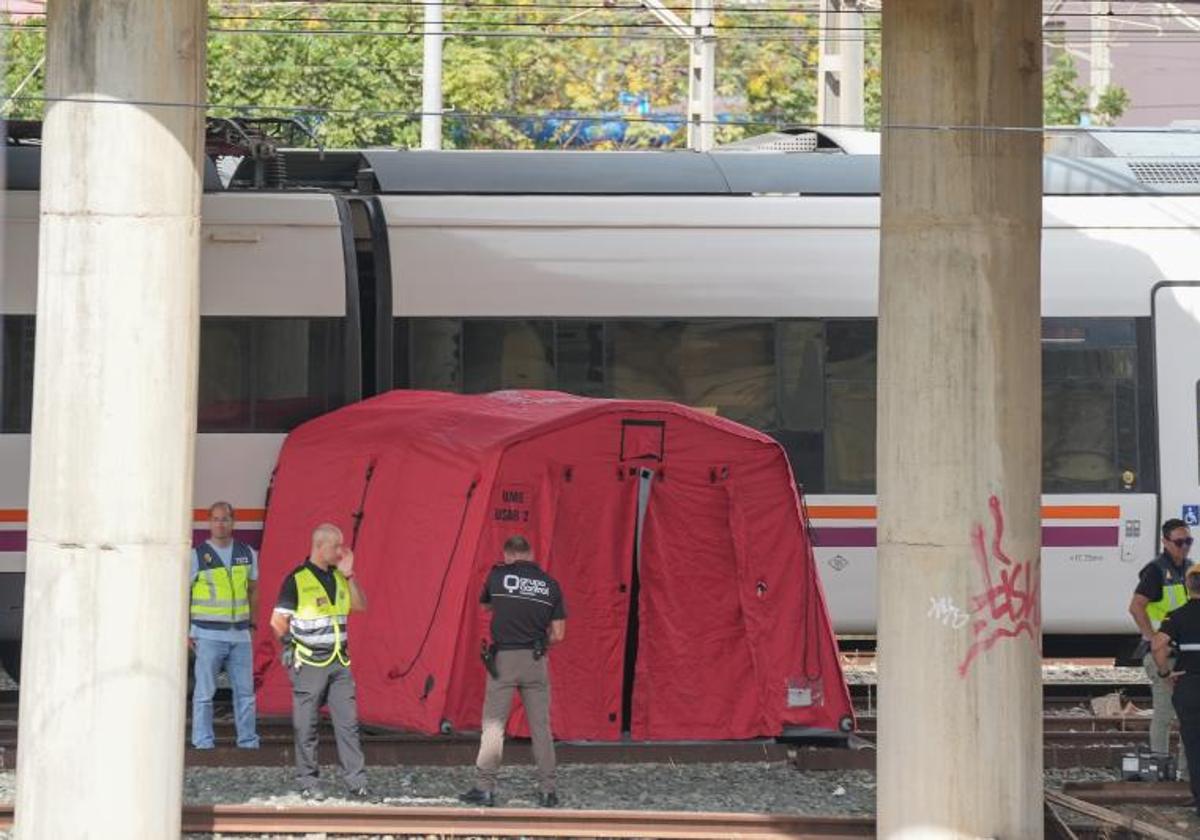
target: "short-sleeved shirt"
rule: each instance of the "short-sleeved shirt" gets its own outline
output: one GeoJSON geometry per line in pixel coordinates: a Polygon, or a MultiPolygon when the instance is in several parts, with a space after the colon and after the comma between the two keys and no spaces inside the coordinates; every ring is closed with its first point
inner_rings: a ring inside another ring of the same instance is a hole
{"type": "Polygon", "coordinates": [[[275,612],[289,615],[293,615],[298,605],[298,593],[295,575],[303,569],[308,569],[321,583],[329,596],[331,604],[336,601],[337,585],[333,567],[324,571],[306,558],[305,562],[293,569],[284,579],[274,608],[275,612]]]}
{"type": "MultiPolygon", "coordinates": [[[[1176,644],[1183,646],[1194,644],[1200,646],[1200,600],[1192,598],[1186,604],[1172,612],[1164,620],[1159,631],[1168,635],[1176,644]]],[[[1176,669],[1194,675],[1200,675],[1200,650],[1192,650],[1182,649],[1175,665],[1176,669]]]]}
{"type": "Polygon", "coordinates": [[[493,643],[500,649],[532,649],[537,644],[547,642],[550,622],[567,618],[563,596],[558,582],[533,562],[517,562],[495,566],[490,572],[481,593],[480,602],[492,608],[491,630],[493,643]]]}
{"type": "MultiPolygon", "coordinates": [[[[190,629],[190,636],[195,639],[202,639],[229,642],[251,642],[251,635],[249,629],[219,629],[203,628],[192,625],[190,629]]],[[[233,543],[225,547],[218,546],[210,542],[206,543],[213,549],[227,570],[232,568],[233,543]]],[[[197,550],[193,548],[191,555],[189,586],[194,584],[199,572],[199,558],[197,550]]],[[[258,554],[250,547],[251,561],[249,580],[258,581],[258,554]]]]}
{"type": "MultiPolygon", "coordinates": [[[[1151,603],[1159,601],[1163,595],[1163,563],[1172,563],[1173,561],[1165,553],[1157,559],[1145,565],[1139,573],[1139,581],[1134,593],[1144,596],[1151,603]]],[[[1182,567],[1176,566],[1178,573],[1178,583],[1183,583],[1183,576],[1189,566],[1193,565],[1186,559],[1182,567]]]]}

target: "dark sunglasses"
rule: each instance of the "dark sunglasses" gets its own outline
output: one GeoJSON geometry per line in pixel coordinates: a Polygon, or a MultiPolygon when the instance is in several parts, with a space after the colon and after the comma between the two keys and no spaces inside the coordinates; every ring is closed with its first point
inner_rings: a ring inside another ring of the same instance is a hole
{"type": "Polygon", "coordinates": [[[1194,543],[1194,538],[1189,536],[1185,538],[1179,538],[1168,540],[1178,548],[1182,548],[1186,546],[1190,546],[1194,543]]]}

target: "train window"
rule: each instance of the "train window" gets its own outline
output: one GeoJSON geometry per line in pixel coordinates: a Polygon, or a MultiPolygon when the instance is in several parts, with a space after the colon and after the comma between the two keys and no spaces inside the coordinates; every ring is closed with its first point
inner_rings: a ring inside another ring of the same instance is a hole
{"type": "Polygon", "coordinates": [[[31,426],[35,325],[34,315],[6,315],[0,318],[0,361],[3,365],[2,381],[0,381],[0,432],[21,434],[30,433],[31,426]]]}
{"type": "Polygon", "coordinates": [[[1136,489],[1139,463],[1138,370],[1137,335],[1134,319],[1053,319],[1043,321],[1042,342],[1043,404],[1043,490],[1048,493],[1111,492],[1136,489]]]}
{"type": "Polygon", "coordinates": [[[826,436],[826,492],[845,493],[874,493],[875,486],[876,386],[874,380],[850,381],[829,380],[827,392],[827,403],[829,418],[826,436]]]}
{"type": "Polygon", "coordinates": [[[198,400],[198,430],[203,431],[242,431],[251,429],[249,363],[251,352],[250,321],[242,318],[202,318],[200,352],[200,380],[198,400]]]}
{"type": "Polygon", "coordinates": [[[285,432],[308,419],[336,408],[343,402],[344,332],[340,318],[202,318],[198,429],[202,432],[285,432]]]}
{"type": "Polygon", "coordinates": [[[825,393],[824,364],[824,322],[817,320],[789,320],[776,322],[775,328],[778,393],[777,427],[766,430],[785,447],[796,479],[808,492],[823,492],[825,485],[824,465],[825,393]]]}
{"type": "Polygon", "coordinates": [[[462,380],[462,322],[456,319],[433,318],[429,319],[413,319],[409,324],[408,384],[411,388],[460,392],[462,380]]]}
{"type": "Polygon", "coordinates": [[[825,492],[844,493],[875,493],[876,393],[876,373],[877,329],[875,320],[830,320],[825,323],[825,492]]]}
{"type": "Polygon", "coordinates": [[[613,396],[620,398],[670,400],[715,412],[722,416],[759,428],[776,428],[776,379],[773,323],[766,321],[718,320],[624,321],[610,323],[613,396]]]}
{"type": "Polygon", "coordinates": [[[559,390],[590,397],[609,397],[607,372],[608,368],[604,321],[561,320],[554,323],[555,340],[556,386],[559,390]]]}
{"type": "Polygon", "coordinates": [[[464,393],[476,393],[504,389],[553,389],[555,384],[552,322],[543,320],[489,320],[467,320],[462,325],[463,370],[462,380],[464,393]]]}

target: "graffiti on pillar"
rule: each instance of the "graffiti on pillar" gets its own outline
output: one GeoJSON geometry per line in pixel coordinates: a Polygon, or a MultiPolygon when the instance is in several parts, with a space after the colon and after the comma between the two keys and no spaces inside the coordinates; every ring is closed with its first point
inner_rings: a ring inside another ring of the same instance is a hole
{"type": "Polygon", "coordinates": [[[944,596],[938,597],[930,597],[930,606],[927,612],[927,617],[945,626],[955,630],[959,630],[965,627],[970,618],[969,613],[956,605],[950,596],[944,596]]]}
{"type": "Polygon", "coordinates": [[[1004,516],[1000,500],[994,495],[989,498],[991,525],[990,539],[984,524],[977,524],[972,531],[971,540],[975,560],[981,573],[983,588],[971,597],[968,606],[972,643],[958,667],[960,677],[965,677],[976,658],[990,650],[1000,641],[1026,636],[1037,646],[1040,638],[1040,583],[1035,561],[1017,561],[1007,555],[1003,550],[1004,516]]]}

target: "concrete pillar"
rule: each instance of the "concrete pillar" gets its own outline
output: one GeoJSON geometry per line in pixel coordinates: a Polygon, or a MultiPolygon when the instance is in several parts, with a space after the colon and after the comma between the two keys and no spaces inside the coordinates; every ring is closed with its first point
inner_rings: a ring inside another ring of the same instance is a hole
{"type": "Polygon", "coordinates": [[[904,838],[1042,837],[1042,738],[1040,712],[1040,366],[1041,72],[1040,0],[907,0],[883,5],[883,159],[878,421],[879,565],[879,655],[878,836],[904,838]]]}
{"type": "Polygon", "coordinates": [[[163,838],[179,836],[184,733],[186,576],[190,531],[198,344],[198,288],[203,119],[206,6],[203,0],[57,0],[49,4],[47,93],[68,100],[49,104],[44,128],[37,326],[16,823],[21,838],[163,838]]]}

